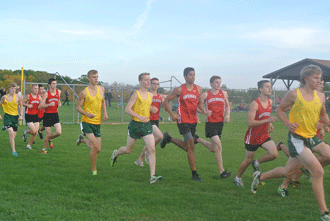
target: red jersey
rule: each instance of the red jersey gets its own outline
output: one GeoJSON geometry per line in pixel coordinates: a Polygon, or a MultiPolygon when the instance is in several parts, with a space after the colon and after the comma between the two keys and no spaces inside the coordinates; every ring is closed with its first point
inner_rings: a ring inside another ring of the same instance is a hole
{"type": "Polygon", "coordinates": [[[212,112],[211,116],[208,116],[206,120],[208,122],[223,122],[224,120],[225,101],[225,97],[221,89],[215,96],[211,91],[209,91],[207,92],[206,103],[206,109],[212,111],[212,112]]]}
{"type": "Polygon", "coordinates": [[[29,99],[28,104],[32,104],[34,106],[31,108],[26,107],[25,112],[26,114],[33,115],[37,115],[38,113],[38,107],[40,103],[40,98],[38,93],[36,97],[37,98],[33,98],[32,94],[29,94],[29,99]]]}
{"type": "MultiPolygon", "coordinates": [[[[38,118],[43,118],[45,110],[46,109],[38,109],[38,118]]],[[[40,100],[41,100],[43,96],[42,96],[39,94],[38,94],[40,98],[40,100]]]]}
{"type": "Polygon", "coordinates": [[[197,87],[194,83],[193,85],[193,89],[190,91],[188,91],[185,84],[180,85],[182,88],[181,93],[178,99],[178,118],[177,123],[191,123],[189,124],[197,123],[197,113],[196,115],[197,110],[199,95],[200,95],[197,87]]]}
{"type": "MultiPolygon", "coordinates": [[[[259,145],[263,143],[266,139],[270,138],[268,131],[268,127],[269,123],[265,123],[256,127],[249,127],[246,133],[245,138],[245,143],[248,144],[255,145],[259,145]]],[[[267,108],[263,108],[258,98],[254,100],[258,103],[258,108],[256,112],[255,120],[261,120],[268,119],[271,115],[272,108],[269,98],[268,100],[268,104],[267,108]]]]}
{"type": "Polygon", "coordinates": [[[56,88],[56,94],[53,96],[49,90],[46,92],[48,95],[48,96],[45,103],[48,104],[52,102],[56,103],[55,104],[54,106],[50,106],[46,108],[45,109],[45,113],[58,113],[59,94],[59,92],[56,88]]]}
{"type": "Polygon", "coordinates": [[[151,106],[155,106],[158,110],[157,113],[154,113],[150,112],[150,120],[159,120],[159,113],[162,100],[162,98],[160,94],[159,96],[158,92],[156,96],[153,96],[152,101],[152,102],[151,106]]]}

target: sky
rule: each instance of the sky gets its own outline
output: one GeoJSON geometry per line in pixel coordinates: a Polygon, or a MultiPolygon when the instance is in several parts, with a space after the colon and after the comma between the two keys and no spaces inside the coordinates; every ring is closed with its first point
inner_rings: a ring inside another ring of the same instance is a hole
{"type": "MultiPolygon", "coordinates": [[[[161,82],[173,79],[173,86],[180,85],[172,76],[184,84],[183,71],[185,67],[194,67],[196,74],[195,83],[203,87],[209,87],[209,78],[214,75],[220,76],[223,84],[232,89],[246,89],[256,87],[257,81],[261,80],[264,75],[306,58],[330,60],[330,3],[326,1],[264,1],[246,0],[242,1],[200,0],[84,0],[59,0],[53,1],[36,0],[2,1],[0,9],[0,69],[18,70],[22,68],[37,71],[57,72],[75,79],[93,69],[99,71],[99,80],[110,84],[114,82],[138,85],[138,75],[143,72],[149,72],[152,77],[158,77],[161,82]]],[[[283,82],[276,81],[274,88],[284,88],[283,82]]],[[[162,83],[161,86],[167,87],[170,83],[162,83]]]]}

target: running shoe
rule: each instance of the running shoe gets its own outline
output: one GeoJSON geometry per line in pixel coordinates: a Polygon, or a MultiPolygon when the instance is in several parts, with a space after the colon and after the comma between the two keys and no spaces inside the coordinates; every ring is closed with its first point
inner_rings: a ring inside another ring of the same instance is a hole
{"type": "Polygon", "coordinates": [[[17,152],[15,152],[11,153],[15,156],[18,156],[17,152]]]}
{"type": "Polygon", "coordinates": [[[167,143],[170,143],[171,136],[170,136],[169,132],[165,132],[163,135],[163,138],[160,143],[160,147],[163,148],[165,147],[167,143]]]}
{"type": "Polygon", "coordinates": [[[200,138],[199,137],[196,133],[194,139],[194,144],[195,144],[199,143],[196,141],[200,138]]]}
{"type": "Polygon", "coordinates": [[[135,163],[137,165],[141,167],[144,167],[143,162],[143,161],[136,160],[135,163]]]}
{"type": "Polygon", "coordinates": [[[303,171],[304,175],[305,175],[306,179],[310,179],[311,178],[311,174],[309,170],[308,169],[304,169],[302,166],[301,171],[303,171]]]}
{"type": "Polygon", "coordinates": [[[253,175],[253,181],[251,185],[251,191],[254,193],[256,193],[257,189],[259,186],[261,182],[260,181],[261,172],[259,171],[255,171],[253,175]]]}
{"type": "Polygon", "coordinates": [[[115,157],[115,152],[116,154],[117,150],[114,150],[110,159],[111,162],[112,160],[112,167],[113,167],[116,161],[117,157],[115,157]]]}
{"type": "Polygon", "coordinates": [[[97,175],[97,171],[92,171],[91,175],[97,175]]]}
{"type": "Polygon", "coordinates": [[[242,178],[238,178],[237,175],[234,179],[234,183],[238,186],[244,186],[244,184],[242,180],[242,178]]]}
{"type": "Polygon", "coordinates": [[[51,139],[49,139],[49,145],[50,149],[53,149],[53,143],[51,139]]]}
{"type": "Polygon", "coordinates": [[[152,184],[162,180],[162,176],[158,176],[154,175],[150,178],[150,184],[152,184]]]}
{"type": "Polygon", "coordinates": [[[25,130],[24,129],[22,138],[24,142],[26,142],[27,136],[27,130],[25,130]]]}
{"type": "Polygon", "coordinates": [[[227,172],[226,170],[224,171],[220,174],[221,179],[222,178],[226,178],[231,176],[233,174],[231,172],[227,172]]]}
{"type": "Polygon", "coordinates": [[[147,149],[145,152],[145,160],[148,165],[149,163],[149,153],[147,149]]]}
{"type": "Polygon", "coordinates": [[[322,221],[330,221],[329,212],[327,211],[323,214],[322,213],[320,217],[322,221]]]}
{"type": "Polygon", "coordinates": [[[283,143],[284,142],[280,141],[276,144],[276,147],[279,152],[281,149],[282,151],[281,146],[283,143]]]}
{"type": "Polygon", "coordinates": [[[280,196],[285,197],[289,195],[287,189],[286,188],[282,189],[281,189],[280,185],[277,191],[280,196]]]}
{"type": "Polygon", "coordinates": [[[77,145],[79,145],[83,142],[80,141],[85,138],[84,137],[82,134],[80,134],[76,142],[77,145]]]}
{"type": "Polygon", "coordinates": [[[42,153],[43,154],[47,154],[47,150],[42,150],[41,154],[42,153]]]}
{"type": "Polygon", "coordinates": [[[291,181],[290,180],[289,185],[294,188],[297,188],[301,189],[300,185],[301,185],[300,181],[291,181]]]}
{"type": "Polygon", "coordinates": [[[42,139],[43,139],[43,135],[41,131],[39,130],[38,129],[39,138],[42,139]]]}
{"type": "Polygon", "coordinates": [[[253,160],[252,165],[252,166],[255,172],[256,171],[260,171],[260,165],[256,166],[257,160],[253,160]]]}
{"type": "Polygon", "coordinates": [[[27,145],[26,147],[27,149],[31,149],[33,148],[29,145],[27,145]]]}
{"type": "Polygon", "coordinates": [[[192,180],[195,181],[200,181],[198,182],[204,181],[198,176],[197,172],[196,174],[192,176],[192,180]]]}

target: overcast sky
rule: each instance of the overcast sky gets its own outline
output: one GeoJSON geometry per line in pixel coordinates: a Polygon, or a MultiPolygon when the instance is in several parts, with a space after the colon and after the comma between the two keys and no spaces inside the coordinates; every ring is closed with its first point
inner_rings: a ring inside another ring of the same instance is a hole
{"type": "MultiPolygon", "coordinates": [[[[111,83],[115,81],[134,85],[138,84],[137,75],[143,72],[150,72],[152,77],[157,77],[163,82],[174,76],[183,82],[183,69],[189,66],[194,67],[196,72],[196,83],[204,87],[209,87],[209,78],[214,75],[221,76],[223,84],[230,88],[245,88],[256,87],[256,83],[264,75],[306,58],[330,60],[330,38],[329,1],[264,1],[246,0],[242,1],[196,0],[99,0],[63,0],[50,1],[22,0],[20,1],[2,1],[0,9],[0,69],[27,69],[45,71],[77,78],[91,69],[99,70],[99,80],[111,83]]],[[[282,81],[277,81],[275,87],[284,88],[282,81]]]]}

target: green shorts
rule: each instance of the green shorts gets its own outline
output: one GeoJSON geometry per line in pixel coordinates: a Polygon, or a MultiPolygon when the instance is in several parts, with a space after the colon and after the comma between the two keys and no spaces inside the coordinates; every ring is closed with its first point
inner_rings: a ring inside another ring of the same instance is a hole
{"type": "Polygon", "coordinates": [[[135,139],[140,139],[140,138],[153,133],[153,129],[151,124],[150,121],[147,123],[139,122],[132,120],[131,120],[128,126],[128,136],[129,136],[135,139]]]}
{"type": "Polygon", "coordinates": [[[4,116],[3,122],[4,124],[4,128],[7,129],[12,127],[14,131],[17,131],[18,125],[18,120],[19,116],[18,115],[16,116],[10,115],[5,113],[4,116]]]}
{"type": "Polygon", "coordinates": [[[85,122],[81,122],[81,125],[82,131],[84,134],[88,133],[92,133],[96,136],[94,137],[101,137],[100,129],[100,125],[96,125],[87,123],[85,122]]]}
{"type": "Polygon", "coordinates": [[[295,157],[301,153],[304,149],[305,146],[311,150],[316,146],[324,141],[322,141],[322,140],[315,135],[314,137],[310,138],[305,138],[291,132],[289,132],[288,137],[288,146],[289,152],[291,157],[295,157]]]}

